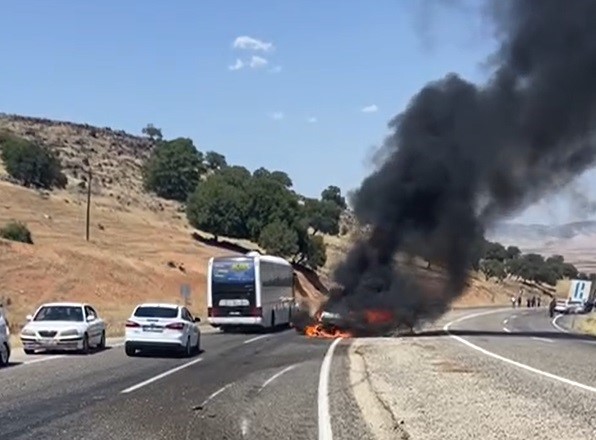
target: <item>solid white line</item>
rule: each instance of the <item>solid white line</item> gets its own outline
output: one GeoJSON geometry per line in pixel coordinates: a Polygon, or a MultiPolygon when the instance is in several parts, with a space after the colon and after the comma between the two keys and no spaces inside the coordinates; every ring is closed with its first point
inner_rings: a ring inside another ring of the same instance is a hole
{"type": "Polygon", "coordinates": [[[272,336],[268,334],[265,335],[261,335],[261,336],[254,337],[243,342],[245,344],[247,344],[265,338],[272,336]]]}
{"type": "Polygon", "coordinates": [[[234,384],[232,383],[228,383],[228,384],[222,387],[213,393],[206,399],[203,402],[200,406],[203,407],[205,407],[210,401],[223,392],[232,385],[234,384]]]}
{"type": "Polygon", "coordinates": [[[174,368],[166,371],[149,379],[132,386],[121,391],[124,394],[129,393],[161,379],[190,366],[200,362],[204,359],[198,358],[191,361],[174,368]]]}
{"type": "Polygon", "coordinates": [[[320,371],[318,393],[318,440],[332,440],[333,436],[329,411],[328,389],[330,370],[334,350],[341,340],[341,338],[337,338],[330,346],[323,360],[320,371]]]}
{"type": "Polygon", "coordinates": [[[450,326],[459,322],[492,313],[496,313],[493,311],[464,316],[446,324],[443,328],[452,338],[465,345],[488,356],[517,367],[554,380],[594,393],[596,393],[596,387],[589,386],[554,374],[546,372],[522,363],[513,360],[487,350],[470,342],[467,340],[451,333],[449,331],[450,326]]]}
{"type": "Polygon", "coordinates": [[[265,381],[261,387],[260,386],[259,392],[261,391],[272,382],[279,377],[287,372],[291,371],[293,369],[298,365],[294,364],[289,366],[275,374],[265,381]]]}
{"type": "Polygon", "coordinates": [[[555,341],[552,340],[547,338],[537,337],[532,337],[532,339],[540,341],[547,342],[551,343],[555,341]]]}
{"type": "Polygon", "coordinates": [[[33,360],[23,362],[21,365],[29,365],[38,363],[50,360],[66,357],[63,355],[52,355],[54,356],[50,356],[33,360]]]}
{"type": "Polygon", "coordinates": [[[554,327],[558,330],[565,333],[570,333],[569,330],[566,329],[557,324],[557,320],[564,316],[565,315],[558,315],[554,318],[553,318],[552,322],[551,322],[554,327]]]}

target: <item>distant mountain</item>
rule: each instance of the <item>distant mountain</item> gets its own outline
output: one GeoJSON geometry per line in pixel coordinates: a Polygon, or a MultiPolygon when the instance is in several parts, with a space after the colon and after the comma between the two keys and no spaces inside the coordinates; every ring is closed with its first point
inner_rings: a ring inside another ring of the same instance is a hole
{"type": "Polygon", "coordinates": [[[592,235],[596,234],[596,221],[581,221],[558,225],[527,224],[515,223],[503,223],[499,224],[487,233],[488,240],[495,240],[503,243],[523,245],[525,243],[538,243],[543,244],[554,241],[563,240],[569,240],[581,235],[592,235]]]}

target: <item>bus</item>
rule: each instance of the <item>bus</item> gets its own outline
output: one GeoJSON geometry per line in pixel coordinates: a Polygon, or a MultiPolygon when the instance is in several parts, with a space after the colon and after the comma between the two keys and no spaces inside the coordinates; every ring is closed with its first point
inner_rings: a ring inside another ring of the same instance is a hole
{"type": "Polygon", "coordinates": [[[292,266],[287,260],[276,256],[262,255],[257,252],[250,252],[244,256],[222,257],[211,257],[208,264],[207,288],[208,308],[208,322],[214,327],[219,327],[224,331],[229,328],[246,326],[254,327],[273,328],[277,326],[290,324],[294,300],[294,274],[292,266]]]}

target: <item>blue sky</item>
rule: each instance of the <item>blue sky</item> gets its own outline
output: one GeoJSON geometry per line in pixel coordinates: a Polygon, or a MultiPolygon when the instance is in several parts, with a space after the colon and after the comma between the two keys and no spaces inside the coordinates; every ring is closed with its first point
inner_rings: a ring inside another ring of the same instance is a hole
{"type": "Polygon", "coordinates": [[[3,3],[0,49],[3,63],[0,72],[0,111],[82,122],[138,133],[149,121],[162,129],[165,137],[190,136],[201,150],[215,150],[226,155],[229,162],[254,169],[260,166],[287,171],[299,192],[316,197],[329,183],[339,185],[344,192],[355,188],[370,170],[373,147],[379,144],[387,133],[386,123],[406,106],[410,97],[427,82],[454,71],[470,80],[481,81],[488,74],[481,65],[495,46],[477,10],[443,7],[444,2],[395,0],[355,1],[308,0],[198,1],[133,1],[22,0],[3,3]]]}

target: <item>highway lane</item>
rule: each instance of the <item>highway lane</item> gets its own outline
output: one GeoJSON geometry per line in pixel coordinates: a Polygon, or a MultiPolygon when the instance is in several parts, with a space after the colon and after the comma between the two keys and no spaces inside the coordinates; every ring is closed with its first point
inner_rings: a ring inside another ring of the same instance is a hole
{"type": "MultiPolygon", "coordinates": [[[[596,406],[596,346],[584,338],[561,332],[553,327],[545,309],[511,309],[500,311],[488,311],[460,316],[448,327],[456,340],[467,347],[454,347],[450,343],[444,349],[459,362],[478,372],[496,389],[505,390],[507,394],[531,401],[542,408],[552,408],[549,415],[541,413],[534,415],[546,429],[561,429],[561,423],[553,427],[553,419],[564,420],[578,436],[584,435],[581,431],[596,433],[596,418],[593,413],[596,406]]],[[[526,408],[531,413],[533,408],[526,408]]],[[[572,436],[568,438],[582,438],[572,436]]]]}
{"type": "MultiPolygon", "coordinates": [[[[306,339],[292,330],[265,335],[243,334],[221,334],[203,335],[204,354],[191,359],[153,358],[127,358],[120,347],[87,356],[72,355],[43,362],[15,367],[0,371],[0,439],[126,439],[130,438],[161,439],[269,438],[284,439],[317,439],[320,420],[319,407],[319,375],[323,359],[329,348],[331,341],[306,339]],[[158,376],[180,367],[178,371],[163,377],[158,376]]],[[[329,419],[336,438],[370,438],[352,395],[349,382],[347,350],[349,342],[339,343],[332,360],[328,390],[329,402],[329,419]]]]}

